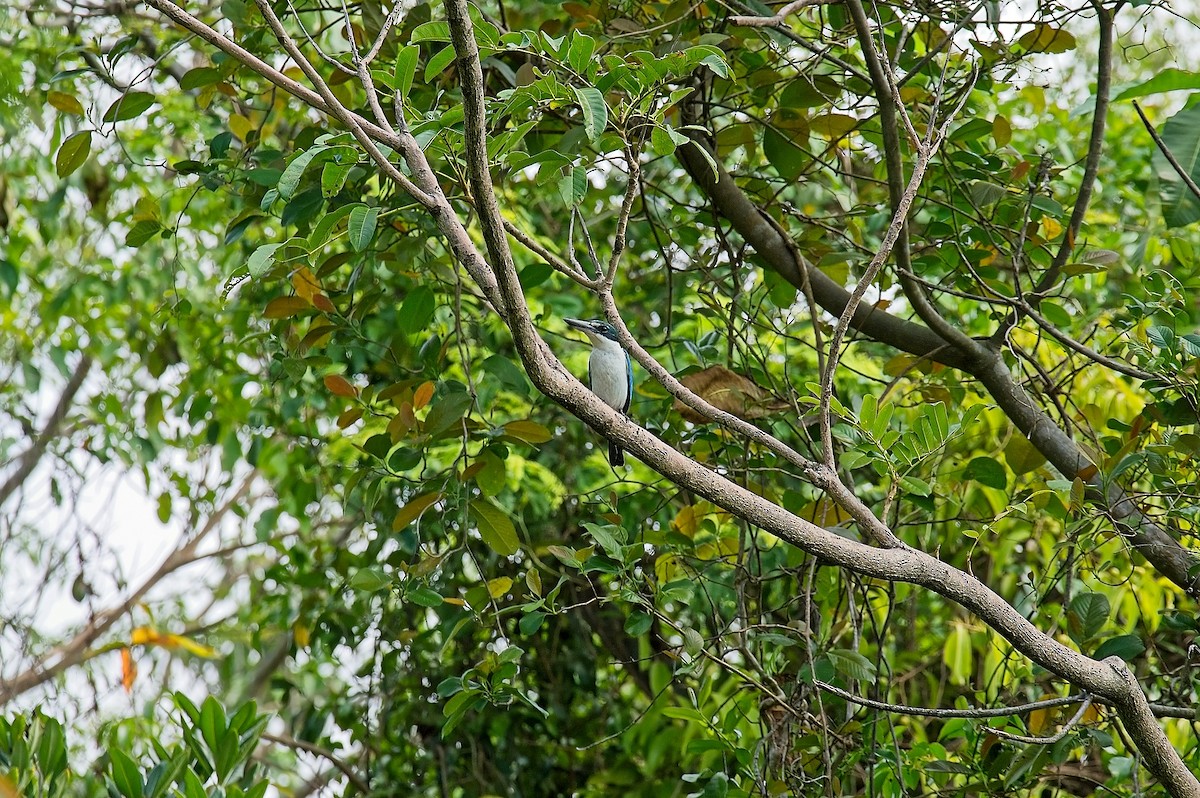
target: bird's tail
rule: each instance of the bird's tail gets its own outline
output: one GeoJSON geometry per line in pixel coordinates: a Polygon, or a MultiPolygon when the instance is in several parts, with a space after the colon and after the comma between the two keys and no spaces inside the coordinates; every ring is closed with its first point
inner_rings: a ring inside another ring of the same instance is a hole
{"type": "Polygon", "coordinates": [[[625,463],[625,459],[623,449],[616,444],[610,443],[609,446],[609,457],[610,465],[615,466],[623,466],[625,463]]]}

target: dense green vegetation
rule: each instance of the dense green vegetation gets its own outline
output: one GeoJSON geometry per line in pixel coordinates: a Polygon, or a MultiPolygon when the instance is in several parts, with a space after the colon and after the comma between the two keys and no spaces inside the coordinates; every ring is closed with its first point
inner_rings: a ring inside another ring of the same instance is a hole
{"type": "Polygon", "coordinates": [[[0,796],[341,794],[420,795],[1189,795],[1198,772],[1200,349],[1200,72],[1188,71],[1200,33],[1157,3],[1079,3],[1027,12],[1007,5],[632,3],[418,4],[395,14],[381,4],[36,3],[4,10],[0,76],[0,597],[0,796]],[[588,349],[562,318],[620,317],[639,346],[631,424],[615,418],[553,365],[584,377],[588,349]],[[136,573],[89,510],[114,474],[136,489],[165,526],[133,530],[122,506],[106,522],[149,553],[136,573]],[[610,469],[603,432],[622,442],[631,465],[610,469]]]}

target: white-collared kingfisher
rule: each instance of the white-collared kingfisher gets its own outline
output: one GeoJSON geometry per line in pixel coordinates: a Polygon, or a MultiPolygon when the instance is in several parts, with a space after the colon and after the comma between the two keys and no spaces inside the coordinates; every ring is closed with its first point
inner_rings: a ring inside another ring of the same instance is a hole
{"type": "MultiPolygon", "coordinates": [[[[565,322],[574,329],[582,331],[592,343],[592,349],[588,366],[588,377],[590,390],[611,407],[624,414],[628,414],[633,390],[633,380],[631,360],[628,354],[618,342],[616,330],[609,322],[602,320],[583,320],[564,318],[565,322]]],[[[625,463],[623,451],[617,444],[609,442],[609,461],[612,466],[621,466],[625,463]]]]}

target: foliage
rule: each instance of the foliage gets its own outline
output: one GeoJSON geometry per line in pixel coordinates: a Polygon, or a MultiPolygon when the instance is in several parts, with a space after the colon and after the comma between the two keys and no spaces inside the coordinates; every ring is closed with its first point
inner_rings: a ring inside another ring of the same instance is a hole
{"type": "MultiPolygon", "coordinates": [[[[268,787],[440,795],[1041,794],[1101,785],[1125,795],[1148,778],[1110,710],[1070,703],[994,718],[928,718],[849,703],[847,693],[906,707],[1001,707],[1076,694],[991,627],[932,591],[835,568],[635,462],[627,472],[609,469],[600,437],[533,389],[507,328],[426,211],[379,172],[358,140],[230,56],[123,7],[74,16],[69,35],[50,25],[66,11],[36,4],[0,66],[31,65],[0,100],[4,129],[37,132],[0,145],[3,224],[3,453],[15,462],[46,439],[51,504],[69,507],[105,464],[136,472],[163,519],[184,525],[184,556],[215,562],[218,574],[122,612],[75,653],[100,694],[124,679],[135,703],[101,709],[95,736],[61,725],[83,684],[35,681],[0,731],[0,769],[22,794],[262,795],[268,787]],[[153,665],[151,674],[117,668],[115,650],[153,665]],[[53,427],[44,412],[61,394],[74,409],[53,427]],[[145,615],[178,638],[137,637],[145,615]],[[183,654],[193,638],[215,649],[216,658],[183,654]],[[1049,738],[1067,723],[1063,738],[1029,745],[1001,733],[1049,738]],[[60,392],[87,359],[79,396],[60,392]],[[217,539],[186,551],[212,518],[217,539]],[[271,755],[253,757],[268,727],[271,755]]],[[[992,20],[951,4],[918,8],[870,6],[874,43],[894,62],[896,89],[918,134],[950,120],[949,135],[929,164],[902,241],[865,296],[873,313],[917,317],[916,290],[963,336],[989,340],[1043,417],[1086,450],[1092,470],[1058,468],[986,382],[938,358],[860,333],[850,339],[833,382],[831,438],[843,482],[908,545],[976,575],[1048,636],[1087,655],[1125,659],[1156,703],[1194,708],[1199,687],[1189,648],[1200,627],[1194,601],[1130,546],[1103,492],[1118,490],[1190,551],[1197,521],[1197,201],[1152,142],[1129,101],[1141,97],[1194,174],[1197,110],[1155,104],[1197,87],[1194,73],[1145,60],[1108,109],[1100,178],[1081,218],[1096,76],[1111,67],[1074,61],[1100,38],[1088,6],[992,20]],[[1089,84],[1075,96],[1044,87],[1089,84]]],[[[486,4],[472,11],[488,95],[487,159],[505,218],[527,238],[514,252],[524,295],[541,332],[573,373],[585,373],[587,352],[560,321],[602,311],[546,252],[590,275],[619,260],[614,298],[637,340],[701,395],[820,461],[821,377],[835,323],[721,210],[704,183],[719,164],[818,274],[853,290],[884,243],[896,198],[888,179],[892,135],[849,4],[813,4],[776,27],[739,23],[722,4],[486,4]],[[695,138],[713,147],[696,168],[685,160],[695,138]]],[[[403,117],[459,214],[475,218],[460,67],[441,6],[419,3],[399,17],[367,71],[386,111],[403,117]]],[[[668,391],[641,372],[631,415],[665,442],[799,517],[858,540],[866,537],[848,513],[776,452],[727,428],[680,413],[668,391]]],[[[372,116],[350,42],[365,48],[390,26],[383,6],[364,1],[349,10],[277,9],[341,104],[372,116]]],[[[90,620],[133,591],[73,526],[38,531],[26,497],[4,522],[36,568],[66,560],[90,620]]],[[[227,24],[243,48],[275,65],[281,50],[254,4],[231,0],[188,12],[227,24]]],[[[0,664],[0,696],[50,654],[31,609],[2,605],[26,647],[0,664]]],[[[1194,726],[1167,718],[1162,726],[1189,768],[1200,768],[1194,726]]],[[[1120,31],[1138,17],[1156,32],[1171,16],[1152,4],[1116,11],[1120,31]]],[[[911,170],[920,152],[902,142],[901,168],[911,170]]],[[[0,579],[21,573],[5,550],[0,579]]]]}

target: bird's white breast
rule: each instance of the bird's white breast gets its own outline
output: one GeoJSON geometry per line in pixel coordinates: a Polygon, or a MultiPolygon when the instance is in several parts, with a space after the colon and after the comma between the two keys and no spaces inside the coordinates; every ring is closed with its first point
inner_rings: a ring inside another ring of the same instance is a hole
{"type": "Polygon", "coordinates": [[[614,342],[603,339],[593,347],[589,362],[592,391],[610,406],[621,411],[626,403],[628,388],[628,376],[625,352],[614,342]]]}

